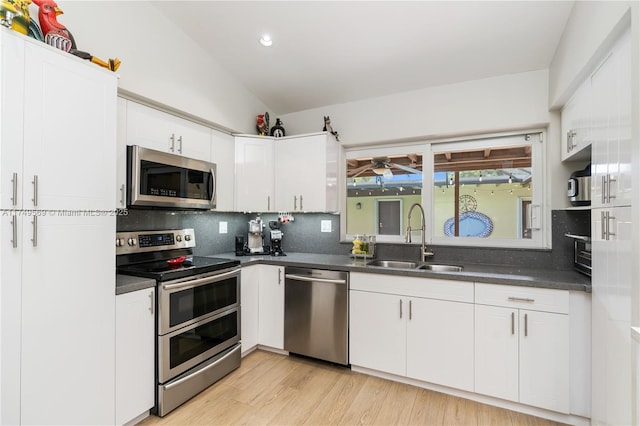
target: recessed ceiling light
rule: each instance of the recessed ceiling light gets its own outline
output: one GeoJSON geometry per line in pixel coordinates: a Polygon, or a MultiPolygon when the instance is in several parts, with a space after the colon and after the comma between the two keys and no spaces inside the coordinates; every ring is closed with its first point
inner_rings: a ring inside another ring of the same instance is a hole
{"type": "Polygon", "coordinates": [[[266,47],[271,46],[273,42],[272,41],[269,35],[265,34],[260,39],[260,44],[266,47]]]}

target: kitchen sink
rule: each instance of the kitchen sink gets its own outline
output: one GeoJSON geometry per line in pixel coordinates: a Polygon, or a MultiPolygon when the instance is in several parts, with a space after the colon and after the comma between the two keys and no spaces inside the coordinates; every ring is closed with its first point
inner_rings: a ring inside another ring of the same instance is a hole
{"type": "Polygon", "coordinates": [[[406,261],[384,260],[373,260],[367,263],[368,266],[388,268],[413,269],[416,270],[424,270],[436,272],[459,272],[463,270],[463,266],[442,264],[425,264],[416,262],[406,261]]]}
{"type": "Polygon", "coordinates": [[[432,271],[437,272],[461,272],[464,267],[456,265],[436,264],[422,264],[418,265],[416,269],[432,271]]]}
{"type": "Polygon", "coordinates": [[[391,268],[416,269],[420,264],[416,262],[405,261],[383,260],[374,260],[367,263],[368,266],[382,267],[391,268]]]}

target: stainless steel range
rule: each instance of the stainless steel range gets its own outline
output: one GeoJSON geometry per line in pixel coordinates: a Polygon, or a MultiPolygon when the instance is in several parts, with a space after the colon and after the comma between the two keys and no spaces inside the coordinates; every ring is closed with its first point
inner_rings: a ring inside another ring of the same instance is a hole
{"type": "Polygon", "coordinates": [[[156,401],[154,413],[163,416],[218,380],[240,365],[240,261],[218,258],[193,256],[192,249],[196,246],[194,229],[145,231],[116,233],[117,272],[123,274],[155,279],[157,283],[156,317],[156,401]]]}

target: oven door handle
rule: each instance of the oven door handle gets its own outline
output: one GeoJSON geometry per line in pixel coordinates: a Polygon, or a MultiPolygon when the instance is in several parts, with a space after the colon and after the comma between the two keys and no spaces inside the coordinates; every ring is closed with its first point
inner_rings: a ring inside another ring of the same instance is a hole
{"type": "Polygon", "coordinates": [[[163,290],[172,290],[187,287],[191,287],[196,286],[201,284],[212,283],[228,277],[234,275],[240,274],[241,269],[234,269],[234,270],[224,273],[194,280],[192,280],[174,284],[166,284],[162,286],[163,290]]]}
{"type": "Polygon", "coordinates": [[[230,351],[222,357],[206,367],[190,375],[184,377],[172,383],[163,386],[166,391],[185,382],[191,380],[196,377],[217,366],[225,360],[234,354],[240,347],[230,351]]]}

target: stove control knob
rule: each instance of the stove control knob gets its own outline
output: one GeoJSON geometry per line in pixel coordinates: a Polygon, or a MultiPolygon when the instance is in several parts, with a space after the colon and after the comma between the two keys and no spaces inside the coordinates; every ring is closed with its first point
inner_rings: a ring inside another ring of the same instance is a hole
{"type": "Polygon", "coordinates": [[[134,238],[129,238],[128,241],[128,245],[131,246],[135,246],[137,244],[137,240],[134,238]]]}
{"type": "Polygon", "coordinates": [[[116,241],[116,247],[120,247],[124,245],[124,239],[120,238],[117,238],[116,241]]]}
{"type": "Polygon", "coordinates": [[[176,241],[179,242],[183,241],[182,240],[182,237],[179,235],[176,236],[176,241]]]}
{"type": "Polygon", "coordinates": [[[184,236],[185,240],[185,241],[189,241],[191,240],[191,236],[188,234],[184,236]]]}

